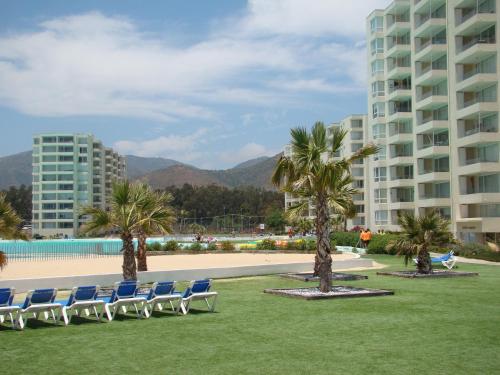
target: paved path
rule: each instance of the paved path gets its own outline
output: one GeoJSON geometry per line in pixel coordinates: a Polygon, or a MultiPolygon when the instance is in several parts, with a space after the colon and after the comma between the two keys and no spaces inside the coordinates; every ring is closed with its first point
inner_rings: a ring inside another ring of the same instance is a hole
{"type": "Polygon", "coordinates": [[[487,265],[500,266],[500,262],[495,262],[478,259],[474,259],[461,257],[457,256],[457,258],[456,256],[457,262],[464,263],[476,264],[487,265]]]}

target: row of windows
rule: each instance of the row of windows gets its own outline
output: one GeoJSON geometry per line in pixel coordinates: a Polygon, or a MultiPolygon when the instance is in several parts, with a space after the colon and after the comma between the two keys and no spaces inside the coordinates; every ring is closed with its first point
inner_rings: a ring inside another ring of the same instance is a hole
{"type": "MultiPolygon", "coordinates": [[[[57,210],[55,209],[64,210],[68,210],[73,209],[73,203],[43,203],[41,206],[43,210],[57,210]]],[[[36,211],[40,209],[40,205],[38,203],[34,203],[33,206],[33,210],[36,211]]]]}

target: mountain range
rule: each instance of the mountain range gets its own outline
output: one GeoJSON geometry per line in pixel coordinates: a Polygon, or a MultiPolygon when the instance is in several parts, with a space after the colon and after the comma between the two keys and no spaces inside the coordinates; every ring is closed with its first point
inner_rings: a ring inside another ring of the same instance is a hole
{"type": "MultiPolygon", "coordinates": [[[[180,186],[187,183],[196,186],[204,186],[212,184],[228,187],[251,186],[274,190],[270,180],[276,162],[281,154],[270,157],[260,157],[243,162],[230,169],[222,170],[205,170],[170,159],[157,157],[153,158],[126,155],[127,167],[127,175],[130,180],[140,180],[148,183],[154,188],[162,188],[173,185],[180,186]]],[[[0,157],[0,190],[5,189],[11,186],[31,185],[32,158],[31,151],[27,151],[12,155],[0,157]]]]}

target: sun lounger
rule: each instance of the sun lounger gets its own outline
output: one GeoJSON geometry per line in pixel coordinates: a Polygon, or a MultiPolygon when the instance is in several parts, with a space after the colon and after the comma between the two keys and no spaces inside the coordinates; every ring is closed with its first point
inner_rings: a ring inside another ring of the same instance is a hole
{"type": "Polygon", "coordinates": [[[43,313],[45,320],[48,320],[51,316],[57,326],[61,316],[63,305],[54,301],[57,294],[57,288],[50,288],[48,289],[38,289],[29,291],[23,304],[19,306],[22,308],[19,315],[18,324],[19,328],[24,329],[24,324],[23,317],[31,317],[38,319],[40,318],[40,314],[43,313]]]}
{"type": "Polygon", "coordinates": [[[116,314],[121,309],[123,313],[126,313],[130,307],[134,307],[138,318],[141,318],[144,314],[147,318],[148,315],[143,313],[147,300],[141,296],[137,296],[138,285],[138,281],[131,280],[133,281],[124,281],[115,283],[114,289],[110,297],[99,298],[105,302],[105,310],[109,321],[113,320],[116,314]]]}
{"type": "Polygon", "coordinates": [[[449,269],[453,268],[456,262],[456,258],[455,258],[453,250],[452,249],[449,253],[439,257],[431,258],[432,263],[440,263],[444,266],[449,269]]]}
{"type": "Polygon", "coordinates": [[[169,303],[172,310],[178,315],[182,302],[182,298],[181,294],[175,292],[176,281],[168,281],[164,282],[155,282],[150,290],[149,294],[138,294],[137,296],[143,297],[147,299],[146,306],[143,310],[146,317],[149,317],[149,309],[151,313],[157,308],[161,311],[164,303],[169,303]],[[173,301],[177,301],[177,306],[174,306],[173,301]]]}
{"type": "Polygon", "coordinates": [[[62,312],[63,318],[66,325],[70,323],[72,316],[76,315],[80,316],[83,311],[89,317],[91,310],[100,322],[104,313],[104,306],[105,302],[101,299],[96,299],[100,288],[99,286],[81,286],[79,287],[74,287],[67,301],[63,302],[59,302],[63,305],[62,312]],[[97,308],[100,307],[101,312],[99,314],[97,308]]]}
{"type": "Polygon", "coordinates": [[[9,318],[13,329],[15,329],[20,315],[21,307],[12,304],[15,293],[15,288],[0,288],[0,323],[3,323],[7,317],[9,318]]]}
{"type": "Polygon", "coordinates": [[[189,312],[192,301],[203,300],[206,302],[209,311],[213,312],[215,308],[215,304],[217,299],[218,293],[216,292],[211,292],[210,290],[212,283],[212,279],[205,279],[199,280],[191,281],[190,285],[185,291],[181,293],[182,297],[181,308],[183,314],[187,314],[189,312]],[[210,298],[214,299],[213,300],[212,304],[208,303],[210,298]]]}

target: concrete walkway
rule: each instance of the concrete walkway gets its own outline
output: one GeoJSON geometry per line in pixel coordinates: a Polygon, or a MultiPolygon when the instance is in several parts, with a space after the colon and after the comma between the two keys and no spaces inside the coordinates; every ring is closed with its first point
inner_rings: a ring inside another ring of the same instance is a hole
{"type": "Polygon", "coordinates": [[[483,265],[487,265],[500,266],[500,262],[495,262],[478,259],[465,258],[463,257],[456,256],[457,262],[461,263],[478,264],[483,265]]]}

